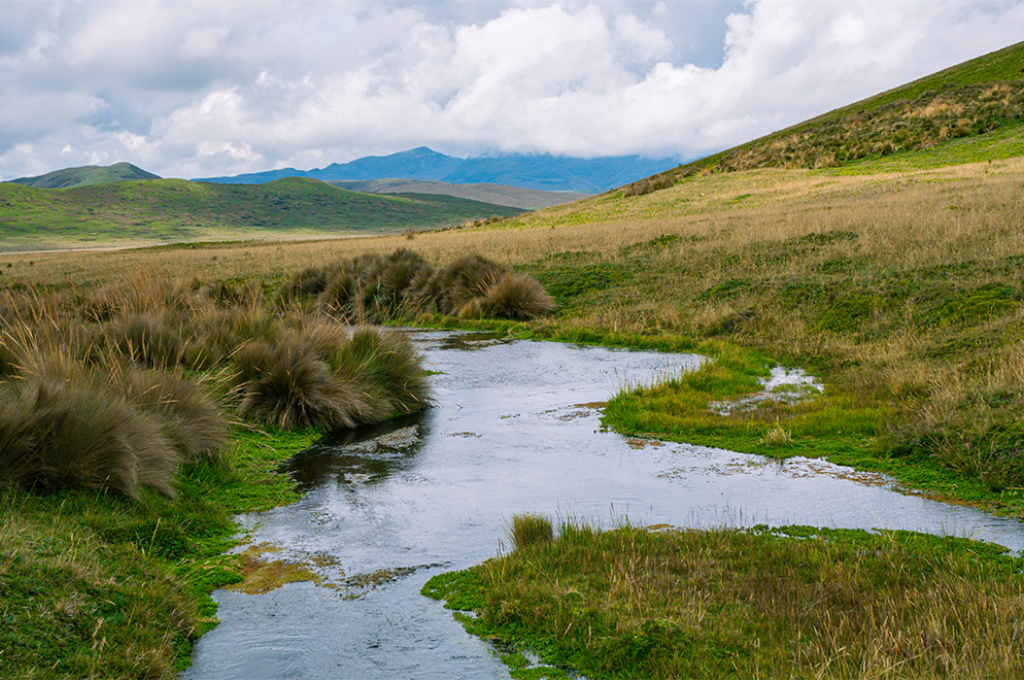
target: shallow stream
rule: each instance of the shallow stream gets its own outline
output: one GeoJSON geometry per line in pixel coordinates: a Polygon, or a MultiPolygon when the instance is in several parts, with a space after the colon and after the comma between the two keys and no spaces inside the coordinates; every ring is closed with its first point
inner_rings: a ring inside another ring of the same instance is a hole
{"type": "Polygon", "coordinates": [[[418,594],[424,582],[436,573],[467,567],[497,554],[512,515],[526,512],[583,519],[606,527],[628,518],[633,525],[731,526],[801,524],[850,528],[905,529],[991,540],[1018,551],[1024,549],[1024,524],[899,493],[882,477],[799,457],[782,462],[706,447],[631,439],[601,430],[596,402],[605,401],[624,385],[698,365],[700,357],[524,341],[504,342],[484,336],[426,332],[415,335],[430,369],[442,372],[432,378],[436,406],[425,413],[323,442],[287,463],[306,495],[298,504],[240,518],[267,558],[301,564],[318,576],[318,582],[296,582],[260,595],[224,590],[215,592],[222,623],[198,641],[186,680],[508,678],[508,672],[485,642],[468,635],[441,604],[418,594]]]}

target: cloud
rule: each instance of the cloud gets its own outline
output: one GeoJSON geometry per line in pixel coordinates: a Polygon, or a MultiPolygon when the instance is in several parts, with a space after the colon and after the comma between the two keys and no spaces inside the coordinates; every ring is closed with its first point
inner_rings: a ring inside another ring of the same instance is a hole
{"type": "Polygon", "coordinates": [[[1024,28],[1024,4],[1016,0],[732,0],[728,2],[615,0],[411,3],[400,0],[225,0],[215,3],[192,0],[8,0],[0,38],[0,176],[11,177],[79,162],[129,160],[165,176],[201,176],[340,161],[424,145],[464,155],[494,151],[545,152],[586,156],[636,153],[690,158],[731,146],[1016,41],[1024,28]]]}

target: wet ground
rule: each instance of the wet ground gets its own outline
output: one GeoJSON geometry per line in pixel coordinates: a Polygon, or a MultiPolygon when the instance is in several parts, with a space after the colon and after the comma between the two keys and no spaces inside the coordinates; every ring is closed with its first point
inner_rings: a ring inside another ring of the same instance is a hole
{"type": "Polygon", "coordinates": [[[307,495],[298,504],[241,519],[252,532],[249,550],[291,575],[282,587],[254,594],[224,590],[216,592],[222,624],[197,641],[192,668],[182,677],[192,680],[507,678],[509,673],[484,642],[467,635],[440,603],[418,595],[423,583],[434,574],[473,565],[498,553],[511,515],[528,512],[613,524],[627,517],[632,524],[691,526],[807,524],[832,527],[906,529],[992,540],[1015,550],[1024,549],[1024,524],[895,492],[886,479],[814,460],[794,459],[782,462],[710,448],[633,439],[601,431],[597,406],[624,385],[698,365],[699,357],[520,341],[509,343],[478,335],[421,333],[416,336],[434,377],[435,409],[375,429],[344,434],[298,455],[287,466],[307,495]]]}

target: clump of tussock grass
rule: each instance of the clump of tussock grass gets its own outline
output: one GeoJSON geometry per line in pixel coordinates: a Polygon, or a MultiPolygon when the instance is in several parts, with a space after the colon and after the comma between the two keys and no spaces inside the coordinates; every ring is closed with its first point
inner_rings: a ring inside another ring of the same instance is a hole
{"type": "Polygon", "coordinates": [[[514,550],[519,550],[535,544],[550,542],[554,537],[553,523],[550,518],[544,516],[531,514],[519,514],[513,516],[507,533],[514,550]]]}
{"type": "Polygon", "coordinates": [[[407,296],[411,293],[413,281],[421,280],[421,274],[429,271],[429,266],[421,255],[406,249],[399,249],[385,257],[377,258],[363,267],[354,296],[356,318],[386,321],[407,309],[407,296]]]}
{"type": "Polygon", "coordinates": [[[297,427],[352,427],[355,421],[347,417],[351,404],[335,393],[326,364],[308,346],[287,342],[272,344],[262,340],[254,340],[240,347],[234,354],[231,361],[233,373],[229,383],[241,415],[285,429],[297,427]]]}
{"type": "Polygon", "coordinates": [[[158,314],[147,313],[132,313],[125,317],[109,322],[105,330],[106,338],[112,349],[131,361],[143,366],[157,368],[170,368],[185,362],[188,351],[188,339],[181,336],[182,324],[173,324],[158,314]]]}
{"type": "Polygon", "coordinates": [[[144,486],[168,496],[174,496],[172,481],[181,457],[162,432],[158,420],[134,408],[125,400],[86,382],[72,384],[35,377],[0,385],[0,467],[6,487],[45,491],[61,488],[108,488],[137,499],[144,486]]]}
{"type": "Polygon", "coordinates": [[[409,341],[398,333],[384,333],[365,327],[354,330],[348,342],[335,347],[330,351],[328,360],[334,373],[347,383],[358,386],[364,397],[373,407],[368,419],[364,418],[363,423],[379,422],[389,416],[420,411],[429,406],[429,390],[426,377],[420,367],[420,358],[409,341]]]}
{"type": "Polygon", "coordinates": [[[281,287],[280,298],[294,304],[315,294],[319,310],[330,317],[350,323],[385,322],[405,316],[437,313],[468,318],[488,316],[518,320],[530,319],[556,309],[553,301],[540,284],[530,277],[514,274],[491,260],[477,255],[467,255],[457,259],[444,268],[435,269],[419,253],[403,248],[386,255],[367,254],[321,267],[311,267],[298,272],[281,287]]]}
{"type": "Polygon", "coordinates": [[[461,315],[463,308],[474,300],[486,297],[488,288],[504,273],[504,269],[492,261],[477,254],[471,254],[460,258],[435,274],[427,283],[423,292],[435,299],[438,311],[450,315],[461,315]]]}
{"type": "Polygon", "coordinates": [[[129,366],[110,370],[106,384],[113,391],[124,396],[127,401],[157,419],[162,433],[181,456],[184,463],[217,460],[228,442],[228,425],[220,409],[205,386],[197,380],[187,378],[180,370],[172,371],[137,370],[129,366]]]}
{"type": "Polygon", "coordinates": [[[333,430],[349,428],[383,419],[389,415],[361,382],[341,379],[333,373],[325,358],[314,346],[292,336],[272,344],[258,339],[241,347],[232,358],[232,374],[229,380],[230,390],[236,401],[240,415],[284,429],[311,427],[333,430]]]}
{"type": "Polygon", "coordinates": [[[254,284],[246,284],[230,280],[220,280],[202,286],[202,295],[220,307],[239,307],[256,305],[262,298],[262,290],[254,284]]]}
{"type": "Polygon", "coordinates": [[[536,279],[512,273],[506,272],[499,277],[487,288],[482,305],[484,313],[489,316],[517,320],[528,320],[555,310],[557,306],[552,298],[536,279]]]}

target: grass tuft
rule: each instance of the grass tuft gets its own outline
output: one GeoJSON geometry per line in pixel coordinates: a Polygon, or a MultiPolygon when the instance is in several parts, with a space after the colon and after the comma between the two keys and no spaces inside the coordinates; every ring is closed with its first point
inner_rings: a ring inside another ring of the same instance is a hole
{"type": "Polygon", "coordinates": [[[0,467],[5,487],[47,491],[65,488],[111,489],[137,499],[145,486],[167,496],[175,495],[172,481],[181,457],[161,430],[158,420],[132,407],[123,399],[88,384],[71,385],[43,378],[33,378],[0,386],[0,467]]]}
{"type": "Polygon", "coordinates": [[[549,542],[554,538],[553,522],[548,517],[530,514],[513,515],[508,532],[508,537],[512,544],[514,550],[520,550],[532,545],[549,542]]]}

